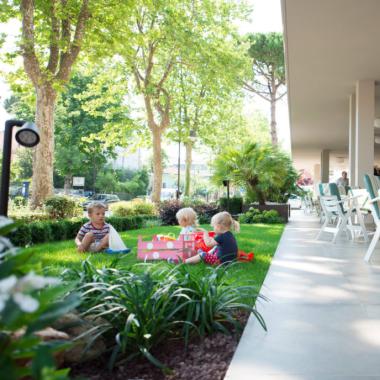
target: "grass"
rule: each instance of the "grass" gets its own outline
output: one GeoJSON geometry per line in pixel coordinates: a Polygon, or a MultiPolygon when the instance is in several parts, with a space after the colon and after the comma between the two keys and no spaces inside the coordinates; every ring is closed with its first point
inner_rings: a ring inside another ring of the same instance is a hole
{"type": "MultiPolygon", "coordinates": [[[[132,248],[132,252],[126,255],[109,255],[104,253],[88,254],[80,254],[76,250],[74,241],[67,241],[41,244],[25,249],[33,255],[30,262],[31,268],[38,272],[44,272],[53,275],[58,275],[66,268],[72,268],[79,267],[82,261],[91,256],[92,263],[98,268],[105,267],[115,260],[118,260],[117,266],[131,266],[139,262],[136,256],[137,239],[140,234],[144,240],[150,240],[154,234],[163,234],[171,232],[178,235],[180,230],[179,226],[162,226],[128,231],[120,234],[124,241],[129,248],[132,248]]],[[[250,263],[240,263],[232,267],[229,271],[229,276],[231,276],[231,280],[240,285],[253,280],[259,291],[263,282],[283,231],[284,225],[280,224],[276,225],[254,224],[255,225],[242,224],[240,233],[236,235],[238,243],[239,249],[249,252],[253,251],[255,254],[255,260],[250,263]]],[[[202,263],[192,267],[191,270],[198,271],[203,271],[206,266],[202,263]]],[[[157,265],[170,265],[165,262],[157,262],[157,265]]],[[[201,227],[209,229],[209,225],[201,227]]]]}

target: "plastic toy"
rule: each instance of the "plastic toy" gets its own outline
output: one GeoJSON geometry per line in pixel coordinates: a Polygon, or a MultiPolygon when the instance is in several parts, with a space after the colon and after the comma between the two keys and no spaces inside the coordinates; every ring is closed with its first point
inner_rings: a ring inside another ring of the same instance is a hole
{"type": "MultiPolygon", "coordinates": [[[[197,252],[200,249],[205,252],[209,252],[213,247],[210,247],[205,244],[203,237],[204,232],[197,232],[193,233],[195,240],[195,248],[197,252]]],[[[214,238],[215,236],[215,232],[209,232],[209,237],[214,238]]]]}
{"type": "Polygon", "coordinates": [[[247,253],[241,250],[239,250],[238,253],[238,258],[237,256],[238,261],[244,262],[248,262],[253,261],[254,257],[254,253],[252,252],[247,253]]]}
{"type": "Polygon", "coordinates": [[[114,250],[110,248],[109,248],[104,251],[104,252],[108,254],[126,254],[130,252],[132,250],[129,248],[118,250],[114,250]]]}
{"type": "Polygon", "coordinates": [[[195,238],[194,234],[181,234],[177,240],[162,241],[155,235],[152,240],[148,242],[144,242],[140,235],[138,238],[137,251],[138,249],[137,255],[138,259],[146,261],[149,260],[165,260],[172,259],[176,262],[179,260],[183,261],[190,257],[196,255],[195,242],[195,238]]]}

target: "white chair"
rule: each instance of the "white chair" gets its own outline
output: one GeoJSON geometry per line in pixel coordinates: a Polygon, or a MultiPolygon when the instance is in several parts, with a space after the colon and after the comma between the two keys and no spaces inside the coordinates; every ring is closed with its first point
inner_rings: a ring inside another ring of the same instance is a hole
{"type": "Polygon", "coordinates": [[[368,262],[372,255],[378,241],[380,237],[380,207],[379,200],[380,202],[380,197],[376,195],[374,187],[372,180],[368,174],[364,175],[364,180],[365,186],[370,198],[368,202],[376,227],[376,231],[367,250],[364,260],[368,262]]]}
{"type": "Polygon", "coordinates": [[[353,240],[357,237],[363,235],[364,241],[368,241],[368,237],[362,213],[359,206],[358,201],[359,196],[346,195],[342,195],[339,190],[339,186],[335,183],[329,183],[329,189],[330,195],[337,197],[340,207],[343,213],[346,214],[348,223],[347,228],[351,233],[353,240]],[[353,224],[352,219],[357,219],[358,224],[353,224]]]}
{"type": "Polygon", "coordinates": [[[350,237],[349,229],[347,228],[348,224],[348,220],[350,216],[350,212],[345,212],[342,205],[346,200],[338,200],[337,196],[333,195],[334,196],[320,196],[320,200],[321,206],[325,215],[325,219],[316,238],[318,241],[323,232],[332,233],[333,235],[332,243],[336,243],[337,237],[344,231],[349,239],[350,237]]]}

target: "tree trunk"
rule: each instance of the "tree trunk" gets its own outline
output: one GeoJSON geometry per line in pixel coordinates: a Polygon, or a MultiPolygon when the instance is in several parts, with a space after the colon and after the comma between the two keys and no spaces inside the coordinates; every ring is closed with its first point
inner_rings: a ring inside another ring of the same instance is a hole
{"type": "Polygon", "coordinates": [[[277,128],[276,115],[276,104],[275,95],[274,97],[272,96],[270,104],[271,106],[271,124],[270,122],[271,128],[271,135],[272,145],[276,147],[277,146],[278,146],[277,128]]]}
{"type": "Polygon", "coordinates": [[[67,174],[64,179],[64,191],[65,195],[69,195],[69,190],[71,189],[72,183],[72,177],[74,177],[70,174],[67,174]]]}
{"type": "Polygon", "coordinates": [[[162,167],[162,150],[161,146],[162,134],[161,130],[157,127],[152,128],[153,141],[153,177],[152,198],[151,196],[153,202],[158,203],[160,202],[161,191],[163,170],[162,167]]]}
{"type": "Polygon", "coordinates": [[[185,196],[190,196],[191,182],[191,175],[192,155],[192,149],[193,147],[191,142],[187,142],[185,145],[186,149],[186,162],[185,181],[185,196]]]}
{"type": "Polygon", "coordinates": [[[46,86],[42,86],[36,89],[37,100],[36,103],[36,124],[39,129],[40,135],[40,141],[35,150],[33,166],[32,189],[31,207],[33,208],[40,207],[46,199],[53,194],[53,171],[54,149],[54,110],[56,98],[56,92],[48,85],[46,86]]]}

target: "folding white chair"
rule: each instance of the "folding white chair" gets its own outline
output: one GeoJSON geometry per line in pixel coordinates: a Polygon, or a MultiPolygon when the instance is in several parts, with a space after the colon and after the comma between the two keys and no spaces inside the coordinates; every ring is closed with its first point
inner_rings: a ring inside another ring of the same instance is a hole
{"type": "Polygon", "coordinates": [[[321,236],[323,232],[332,233],[333,237],[332,243],[336,244],[335,243],[337,238],[341,232],[345,232],[348,238],[350,238],[350,234],[348,228],[348,220],[350,216],[350,212],[345,212],[341,206],[343,204],[344,200],[339,201],[336,195],[332,196],[321,196],[320,200],[322,208],[325,214],[325,219],[323,224],[316,238],[318,241],[321,236]],[[335,219],[337,221],[334,223],[335,219]]]}

